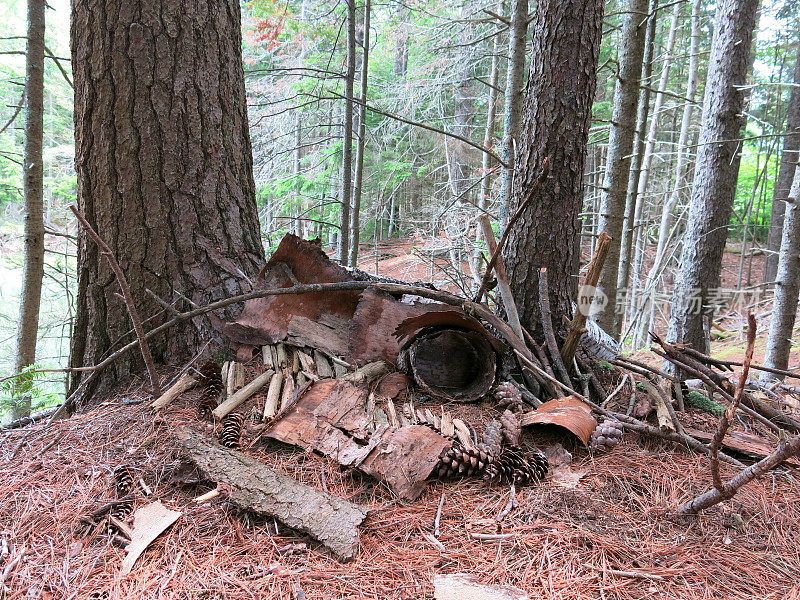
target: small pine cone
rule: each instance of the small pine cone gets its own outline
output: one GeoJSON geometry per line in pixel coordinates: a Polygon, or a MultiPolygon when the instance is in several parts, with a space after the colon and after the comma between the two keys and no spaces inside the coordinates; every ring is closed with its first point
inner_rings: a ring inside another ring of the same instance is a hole
{"type": "Polygon", "coordinates": [[[113,473],[114,481],[114,491],[117,498],[122,498],[131,494],[134,490],[135,483],[132,469],[126,465],[120,465],[115,468],[113,473]]]}
{"type": "Polygon", "coordinates": [[[485,430],[482,437],[482,441],[479,447],[490,455],[499,455],[502,447],[503,435],[503,427],[501,421],[495,419],[486,425],[485,430]]]}
{"type": "Polygon", "coordinates": [[[506,407],[515,412],[525,409],[521,394],[517,387],[510,382],[504,382],[497,385],[494,391],[494,395],[497,401],[497,407],[506,407]]]}
{"type": "Polygon", "coordinates": [[[589,446],[592,451],[608,451],[614,448],[621,440],[623,433],[623,428],[620,422],[612,418],[606,418],[601,424],[597,426],[591,437],[589,446]]]}
{"type": "Polygon", "coordinates": [[[132,497],[126,497],[112,503],[108,514],[124,522],[132,512],[134,503],[132,497]]]}
{"type": "Polygon", "coordinates": [[[208,418],[213,410],[217,407],[219,397],[222,391],[223,385],[221,375],[221,366],[210,360],[200,367],[198,374],[198,382],[202,389],[201,396],[198,405],[198,416],[201,418],[208,418]]]}
{"type": "Polygon", "coordinates": [[[245,419],[244,415],[238,411],[227,415],[222,420],[222,427],[219,438],[220,444],[226,448],[235,449],[240,449],[240,438],[245,419]]]}
{"type": "Polygon", "coordinates": [[[512,446],[518,446],[521,434],[521,426],[518,418],[512,411],[507,409],[500,418],[500,422],[502,425],[502,431],[504,439],[512,446]]]}
{"type": "Polygon", "coordinates": [[[484,473],[493,460],[492,456],[483,450],[475,448],[466,448],[458,444],[453,444],[453,446],[443,452],[439,463],[433,472],[436,477],[445,478],[456,476],[472,477],[484,473]]]}
{"type": "Polygon", "coordinates": [[[486,470],[484,477],[488,481],[500,483],[513,483],[517,485],[527,485],[542,480],[548,472],[548,462],[546,456],[538,450],[525,451],[516,446],[507,446],[486,470]]]}

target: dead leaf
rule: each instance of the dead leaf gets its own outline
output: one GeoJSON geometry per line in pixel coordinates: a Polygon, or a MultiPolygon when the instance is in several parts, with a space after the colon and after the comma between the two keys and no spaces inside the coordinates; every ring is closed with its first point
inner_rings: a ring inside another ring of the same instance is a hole
{"type": "Polygon", "coordinates": [[[159,501],[155,501],[136,510],[134,514],[134,524],[131,536],[131,541],[126,548],[127,554],[122,564],[121,574],[128,575],[137,559],[152,542],[164,531],[182,515],[182,513],[168,509],[159,501]]]}

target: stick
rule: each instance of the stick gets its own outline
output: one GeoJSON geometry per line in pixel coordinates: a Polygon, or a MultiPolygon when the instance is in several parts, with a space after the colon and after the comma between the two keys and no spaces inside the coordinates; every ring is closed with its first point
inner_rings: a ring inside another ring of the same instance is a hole
{"type": "MultiPolygon", "coordinates": [[[[498,253],[498,256],[495,268],[503,304],[509,324],[516,334],[522,339],[524,339],[522,329],[516,304],[514,300],[509,281],[502,258],[498,253]]],[[[483,214],[477,217],[484,237],[490,253],[493,257],[497,251],[497,244],[491,224],[487,215],[483,214]]]]}
{"type": "Polygon", "coordinates": [[[266,420],[276,415],[281,395],[281,389],[284,377],[282,373],[278,371],[271,380],[268,390],[263,413],[263,419],[266,420]]]}
{"type": "Polygon", "coordinates": [[[562,347],[561,355],[565,364],[571,364],[580,339],[585,330],[585,326],[589,310],[594,298],[594,289],[597,285],[612,239],[604,230],[599,236],[593,256],[589,265],[584,283],[579,294],[577,311],[573,317],[567,337],[562,347]],[[592,290],[586,299],[586,311],[580,310],[584,300],[583,295],[586,289],[592,290]]]}
{"type": "Polygon", "coordinates": [[[544,334],[547,347],[550,352],[552,363],[555,367],[561,381],[566,384],[571,384],[570,379],[557,344],[554,332],[550,309],[549,288],[546,268],[541,268],[539,272],[539,301],[541,316],[541,323],[544,334]]]}
{"type": "Polygon", "coordinates": [[[170,404],[182,394],[196,384],[197,380],[191,372],[185,372],[181,377],[160,396],[150,404],[151,408],[158,410],[164,408],[170,404]]]}
{"type": "Polygon", "coordinates": [[[506,505],[496,517],[495,520],[499,525],[503,520],[518,504],[516,497],[516,492],[514,483],[512,484],[510,490],[509,497],[508,501],[506,505]]]}
{"type": "Polygon", "coordinates": [[[161,392],[159,378],[157,374],[142,323],[134,303],[130,287],[120,266],[109,247],[92,227],[74,204],[69,207],[80,223],[98,246],[101,252],[107,259],[112,270],[115,274],[122,290],[123,298],[134,328],[135,333],[140,345],[142,355],[151,383],[151,389],[153,397],[159,397],[161,392]]]}
{"type": "Polygon", "coordinates": [[[730,404],[722,414],[710,445],[710,467],[715,488],[725,497],[730,491],[731,497],[736,490],[731,491],[726,489],[720,476],[719,467],[718,453],[725,435],[740,403],[748,377],[751,362],[753,357],[757,326],[755,318],[751,312],[748,317],[747,347],[742,372],[736,389],[730,404]]]}
{"type": "Polygon", "coordinates": [[[442,492],[438,506],[434,522],[434,537],[438,538],[440,534],[440,521],[442,513],[444,503],[445,499],[445,494],[442,492]]]}
{"type": "Polygon", "coordinates": [[[275,373],[271,370],[263,373],[247,385],[232,395],[224,402],[211,412],[216,418],[220,419],[232,411],[249,398],[269,382],[275,373]]]}
{"type": "Polygon", "coordinates": [[[545,181],[549,172],[549,161],[546,157],[542,162],[542,171],[531,189],[525,194],[525,198],[518,208],[516,212],[508,222],[487,266],[484,276],[478,291],[475,296],[473,301],[477,303],[481,300],[485,292],[491,277],[491,273],[494,268],[500,254],[511,231],[512,227],[521,216],[545,181]]]}

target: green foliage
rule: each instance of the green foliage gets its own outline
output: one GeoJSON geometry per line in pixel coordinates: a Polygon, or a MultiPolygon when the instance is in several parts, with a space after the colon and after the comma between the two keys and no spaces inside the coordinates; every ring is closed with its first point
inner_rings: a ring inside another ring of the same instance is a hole
{"type": "Polygon", "coordinates": [[[717,416],[721,416],[726,408],[723,405],[710,399],[703,394],[695,390],[690,390],[686,396],[686,400],[693,406],[711,414],[717,416]]]}
{"type": "Polygon", "coordinates": [[[61,400],[61,395],[46,391],[42,385],[43,374],[41,365],[33,364],[23,370],[15,376],[0,382],[0,414],[10,411],[19,405],[25,399],[30,398],[31,410],[38,410],[56,404],[61,400]]]}

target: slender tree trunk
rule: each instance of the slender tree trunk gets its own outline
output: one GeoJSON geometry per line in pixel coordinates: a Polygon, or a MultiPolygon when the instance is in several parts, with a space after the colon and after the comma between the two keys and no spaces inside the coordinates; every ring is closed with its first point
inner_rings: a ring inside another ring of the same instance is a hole
{"type": "Polygon", "coordinates": [[[360,98],[362,103],[359,109],[358,136],[356,155],[355,181],[351,227],[352,231],[349,260],[349,266],[357,268],[360,239],[360,211],[362,195],[364,156],[366,144],[366,105],[368,94],[368,75],[370,32],[371,0],[365,0],[364,11],[363,53],[361,67],[361,87],[360,98]]]}
{"type": "MultiPolygon", "coordinates": [[[[650,93],[648,88],[642,87],[640,92],[634,141],[634,149],[631,165],[627,191],[621,245],[617,285],[618,295],[621,290],[627,290],[630,272],[633,231],[633,216],[637,199],[638,182],[641,169],[641,162],[644,151],[646,126],[649,112],[650,93]]],[[[645,43],[645,51],[641,81],[648,85],[651,78],[655,35],[658,13],[657,9],[659,0],[651,0],[649,17],[645,43]]],[[[615,306],[616,318],[611,333],[616,337],[620,336],[622,324],[624,320],[624,311],[615,306]]]]}
{"type": "MultiPolygon", "coordinates": [[[[25,136],[23,166],[23,190],[25,214],[24,268],[17,333],[17,343],[14,369],[16,373],[35,363],[42,284],[44,272],[43,174],[44,49],[46,0],[28,0],[27,13],[27,33],[25,102],[25,136]]],[[[14,419],[30,415],[31,398],[26,389],[21,389],[22,394],[16,401],[12,414],[14,419]]]]}
{"type": "Polygon", "coordinates": [[[509,200],[514,173],[512,168],[515,163],[515,144],[518,140],[520,125],[522,117],[527,33],[528,27],[528,0],[511,0],[511,33],[509,37],[507,78],[505,93],[505,105],[504,128],[501,157],[508,168],[503,169],[502,174],[500,198],[501,214],[504,210],[509,200]]]}
{"type": "Polygon", "coordinates": [[[708,304],[709,296],[720,284],[722,258],[732,212],[738,173],[736,157],[743,120],[744,96],[742,88],[746,81],[756,16],[759,0],[721,0],[717,6],[707,80],[694,182],[687,226],[672,304],[668,337],[670,342],[691,343],[696,350],[706,350],[708,340],[703,323],[704,317],[714,309],[708,304]]]}
{"type": "Polygon", "coordinates": [[[607,332],[614,329],[620,254],[624,214],[633,148],[635,126],[645,43],[648,4],[648,0],[627,0],[625,7],[626,13],[623,25],[621,46],[618,61],[620,66],[616,87],[604,185],[601,196],[599,231],[606,231],[612,238],[605,265],[600,277],[599,286],[609,299],[606,310],[600,314],[598,322],[607,332]]]}
{"type": "Polygon", "coordinates": [[[673,214],[683,194],[683,189],[688,185],[687,176],[688,165],[687,156],[688,139],[694,105],[693,101],[696,93],[699,36],[700,28],[700,13],[702,0],[693,0],[692,5],[690,46],[689,51],[689,62],[685,97],[689,99],[684,104],[681,126],[677,147],[677,152],[674,185],[661,216],[656,254],[653,265],[648,275],[643,289],[648,298],[650,314],[648,330],[653,328],[656,307],[655,303],[656,283],[658,274],[662,269],[665,258],[673,214]]]}
{"type": "MultiPolygon", "coordinates": [[[[242,63],[239,0],[196,4],[109,0],[99,3],[88,0],[73,0],[71,34],[75,95],[76,163],[79,208],[112,250],[123,269],[147,328],[159,325],[170,315],[144,291],[148,289],[169,302],[180,292],[196,304],[206,304],[250,289],[242,274],[253,279],[265,262],[259,230],[242,63]]],[[[96,364],[102,357],[130,340],[131,324],[114,275],[84,231],[79,235],[77,313],[70,358],[71,367],[96,364]]],[[[218,333],[219,321],[233,316],[232,311],[178,325],[149,341],[156,361],[181,360],[198,351],[218,333]]],[[[131,351],[103,371],[94,390],[103,390],[119,379],[141,369],[141,358],[131,351]]],[[[80,373],[71,380],[73,390],[80,382],[80,373]]]]}
{"type": "Polygon", "coordinates": [[[398,28],[396,32],[393,71],[396,78],[404,78],[407,72],[409,47],[408,43],[409,39],[408,25],[409,13],[409,9],[407,5],[403,3],[398,3],[397,8],[398,28]]]}
{"type": "Polygon", "coordinates": [[[778,176],[774,184],[769,233],[767,244],[767,256],[764,275],[764,283],[774,282],[777,274],[778,260],[778,254],[781,244],[783,228],[783,215],[786,204],[782,201],[788,197],[796,164],[800,157],[798,153],[800,149],[800,43],[798,49],[793,78],[794,86],[791,88],[786,119],[786,129],[778,176]]]}
{"type": "MultiPolygon", "coordinates": [[[[764,364],[769,367],[786,370],[788,366],[800,291],[800,164],[795,169],[793,181],[789,196],[786,202],[782,242],[780,250],[772,318],[768,337],[764,364]]],[[[776,376],[765,372],[761,377],[767,380],[776,376]]]]}
{"type": "Polygon", "coordinates": [[[562,316],[571,315],[571,302],[576,298],[579,257],[577,251],[580,231],[579,214],[583,205],[584,167],[600,44],[603,4],[602,0],[539,0],[533,21],[531,64],[515,168],[513,191],[508,214],[512,214],[533,188],[545,158],[549,159],[550,175],[510,232],[503,256],[523,326],[539,335],[539,313],[538,280],[541,266],[548,269],[552,312],[560,324],[562,316]]]}
{"type": "Polygon", "coordinates": [[[300,179],[302,151],[302,126],[301,113],[300,109],[296,109],[295,114],[295,136],[294,140],[295,146],[293,153],[293,170],[295,203],[294,210],[296,216],[293,223],[294,234],[302,237],[302,229],[300,217],[303,207],[301,193],[302,187],[300,179]]]}
{"type": "Polygon", "coordinates": [[[356,67],[356,53],[355,49],[356,41],[356,0],[345,0],[347,8],[347,63],[345,79],[345,100],[343,130],[342,183],[341,190],[340,227],[338,240],[339,246],[339,262],[344,265],[348,263],[349,255],[350,227],[352,185],[353,147],[354,82],[356,67]]]}
{"type": "Polygon", "coordinates": [[[669,29],[667,42],[659,85],[655,95],[651,119],[638,182],[637,196],[633,219],[633,236],[632,249],[634,257],[630,299],[632,314],[637,315],[641,299],[639,295],[640,284],[647,243],[647,227],[642,217],[644,210],[651,166],[657,140],[659,118],[662,108],[672,62],[681,3],[675,3],[669,29]]]}

